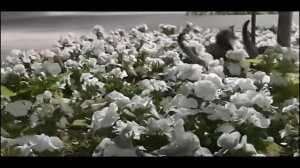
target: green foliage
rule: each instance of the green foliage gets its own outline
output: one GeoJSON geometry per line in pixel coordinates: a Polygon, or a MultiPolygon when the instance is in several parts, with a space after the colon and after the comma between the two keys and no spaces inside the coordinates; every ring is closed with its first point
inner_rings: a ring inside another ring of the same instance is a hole
{"type": "Polygon", "coordinates": [[[129,97],[130,98],[134,96],[135,95],[139,95],[144,89],[141,85],[135,84],[123,84],[123,81],[119,78],[110,78],[106,80],[105,87],[107,93],[109,93],[113,91],[116,91],[121,93],[125,96],[129,97]]]}
{"type": "Polygon", "coordinates": [[[85,127],[89,124],[86,123],[86,120],[82,119],[84,120],[75,120],[72,122],[72,126],[81,127],[85,127]]]}
{"type": "Polygon", "coordinates": [[[155,150],[157,150],[166,145],[170,142],[169,141],[166,135],[162,134],[163,135],[156,134],[152,135],[142,135],[140,139],[133,144],[139,145],[143,145],[146,150],[147,148],[147,151],[151,152],[155,150]]]}
{"type": "Polygon", "coordinates": [[[9,97],[16,96],[16,93],[15,93],[9,89],[5,86],[1,85],[1,95],[3,95],[5,97],[9,97]]]}

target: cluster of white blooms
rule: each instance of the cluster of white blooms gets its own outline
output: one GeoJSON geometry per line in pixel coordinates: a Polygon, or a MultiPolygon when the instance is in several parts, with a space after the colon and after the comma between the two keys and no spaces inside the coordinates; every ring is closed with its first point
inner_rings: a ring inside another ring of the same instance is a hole
{"type": "MultiPolygon", "coordinates": [[[[15,50],[2,62],[1,73],[1,95],[1,117],[5,117],[5,121],[1,123],[1,145],[18,148],[20,156],[38,156],[42,151],[57,152],[64,156],[70,149],[76,153],[78,146],[84,145],[91,152],[89,156],[225,156],[237,153],[242,153],[251,156],[259,156],[270,155],[264,151],[255,149],[262,144],[256,145],[254,139],[261,142],[266,138],[259,134],[268,134],[265,130],[272,129],[272,122],[277,122],[280,117],[285,123],[284,127],[276,128],[278,135],[268,135],[269,139],[276,136],[283,138],[282,142],[299,133],[294,123],[299,121],[299,109],[298,96],[279,103],[275,101],[278,95],[274,94],[276,87],[289,85],[292,78],[279,71],[266,72],[259,70],[251,69],[246,60],[248,56],[241,42],[241,33],[236,33],[240,40],[236,49],[227,52],[226,59],[215,59],[205,51],[205,46],[215,42],[216,29],[203,29],[188,23],[185,29],[190,30],[186,35],[186,45],[192,48],[205,63],[208,67],[186,62],[185,55],[177,43],[177,27],[172,25],[159,25],[160,31],[148,31],[147,25],[140,25],[127,32],[121,29],[108,33],[100,26],[95,26],[92,34],[78,37],[71,33],[61,37],[55,47],[51,50],[47,49],[40,52],[32,50],[27,51],[15,50]],[[60,64],[56,62],[56,56],[60,58],[66,69],[64,73],[60,64]],[[289,117],[298,115],[298,120],[289,121],[289,117]],[[258,132],[257,137],[253,137],[253,130],[258,132]]],[[[276,46],[274,52],[278,50],[277,56],[287,61],[299,63],[299,49],[294,41],[300,36],[295,30],[292,35],[293,45],[292,49],[284,48],[276,45],[276,37],[274,33],[268,30],[258,30],[258,46],[267,45],[276,46]]],[[[279,90],[280,94],[284,94],[284,90],[279,90]]]]}

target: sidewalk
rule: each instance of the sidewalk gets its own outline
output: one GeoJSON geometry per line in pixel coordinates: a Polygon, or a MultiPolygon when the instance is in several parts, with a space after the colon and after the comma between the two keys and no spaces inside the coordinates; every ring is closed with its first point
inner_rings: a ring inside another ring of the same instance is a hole
{"type": "MultiPolygon", "coordinates": [[[[20,19],[16,16],[8,18],[5,18],[5,14],[1,16],[1,59],[5,57],[13,49],[35,49],[39,50],[49,48],[58,40],[60,36],[72,32],[78,36],[90,33],[95,25],[101,25],[108,31],[120,28],[127,30],[139,24],[147,24],[150,30],[158,29],[159,24],[163,23],[176,25],[178,27],[185,25],[187,21],[189,21],[201,27],[208,28],[223,28],[235,25],[237,31],[239,31],[245,20],[250,19],[250,15],[241,15],[195,16],[185,15],[185,12],[164,13],[154,12],[156,13],[132,14],[109,14],[111,15],[88,14],[90,12],[85,12],[86,14],[78,16],[70,13],[71,14],[65,16],[59,15],[50,16],[46,15],[32,17],[24,14],[23,19],[20,19]]],[[[277,23],[278,15],[257,15],[257,25],[269,27],[277,23]]],[[[299,24],[299,12],[294,14],[294,20],[296,24],[299,24]]]]}

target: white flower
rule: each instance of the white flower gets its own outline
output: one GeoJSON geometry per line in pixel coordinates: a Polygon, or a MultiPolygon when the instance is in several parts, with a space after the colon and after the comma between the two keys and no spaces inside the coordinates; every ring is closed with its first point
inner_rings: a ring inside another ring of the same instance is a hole
{"type": "Polygon", "coordinates": [[[29,155],[33,153],[31,152],[33,152],[31,148],[32,148],[33,145],[23,144],[25,145],[19,146],[16,148],[20,150],[20,152],[19,156],[29,156],[29,155]]]}
{"type": "Polygon", "coordinates": [[[116,47],[116,50],[121,52],[125,50],[126,48],[126,47],[125,43],[118,43],[116,47]]]}
{"type": "Polygon", "coordinates": [[[180,88],[177,90],[177,94],[181,94],[187,97],[188,96],[193,93],[194,89],[193,83],[189,82],[188,82],[184,84],[181,84],[180,88]]]}
{"type": "Polygon", "coordinates": [[[80,76],[80,80],[81,82],[86,81],[91,78],[93,77],[93,75],[89,73],[82,73],[81,78],[80,76]]]}
{"type": "Polygon", "coordinates": [[[63,101],[60,102],[62,112],[63,112],[70,117],[72,117],[74,113],[74,109],[69,106],[68,104],[63,101]]]}
{"type": "Polygon", "coordinates": [[[83,41],[81,42],[82,48],[83,53],[87,52],[91,50],[92,45],[90,41],[83,41]]]}
{"type": "Polygon", "coordinates": [[[26,100],[21,100],[17,101],[7,104],[5,110],[9,112],[9,113],[15,117],[19,117],[27,115],[28,111],[31,109],[32,103],[30,101],[26,100]]]}
{"type": "Polygon", "coordinates": [[[36,72],[34,73],[39,73],[42,68],[42,63],[35,62],[29,66],[31,66],[31,70],[32,69],[36,72]]]}
{"type": "Polygon", "coordinates": [[[166,85],[165,81],[153,79],[147,80],[149,79],[145,79],[140,82],[139,83],[143,86],[144,86],[149,89],[150,89],[150,91],[156,90],[157,91],[167,91],[169,87],[166,85]]]}
{"type": "Polygon", "coordinates": [[[233,132],[235,130],[234,126],[231,126],[233,125],[229,123],[225,123],[221,125],[215,130],[216,132],[229,133],[233,132]]]}
{"type": "Polygon", "coordinates": [[[219,89],[223,88],[224,85],[222,81],[222,77],[221,79],[217,74],[213,73],[208,73],[210,74],[202,74],[201,76],[203,80],[208,80],[214,83],[217,87],[219,89]]]}
{"type": "Polygon", "coordinates": [[[252,101],[253,97],[258,94],[257,93],[257,92],[253,90],[248,90],[243,93],[238,93],[238,92],[231,96],[230,97],[230,101],[235,104],[239,106],[248,106],[253,104],[252,101]]]}
{"type": "Polygon", "coordinates": [[[249,109],[247,107],[243,106],[238,109],[233,110],[233,115],[231,119],[231,121],[237,122],[237,124],[241,124],[245,122],[249,116],[249,109]]]}
{"type": "Polygon", "coordinates": [[[212,60],[208,65],[210,67],[215,67],[221,65],[221,61],[218,59],[214,59],[216,60],[212,60]]]}
{"type": "Polygon", "coordinates": [[[79,64],[77,61],[69,59],[69,60],[66,61],[65,64],[67,67],[77,67],[79,64]]]}
{"type": "Polygon", "coordinates": [[[96,55],[99,56],[101,54],[105,53],[105,45],[104,47],[105,42],[101,40],[95,40],[94,42],[93,40],[92,46],[93,44],[93,48],[92,52],[96,55]]]}
{"type": "Polygon", "coordinates": [[[59,64],[57,63],[43,63],[43,66],[46,73],[53,75],[57,75],[61,72],[61,68],[59,64]]]}
{"type": "Polygon", "coordinates": [[[31,63],[31,60],[29,56],[23,51],[22,57],[21,58],[24,63],[31,63]]]}
{"type": "Polygon", "coordinates": [[[253,80],[249,79],[251,78],[247,78],[245,79],[241,79],[239,80],[238,85],[241,90],[241,92],[244,92],[248,90],[256,90],[257,88],[254,84],[253,80]]]}
{"type": "Polygon", "coordinates": [[[255,126],[261,128],[268,128],[271,122],[270,119],[265,118],[262,114],[258,112],[253,108],[249,108],[247,121],[251,123],[255,126]]]}
{"type": "Polygon", "coordinates": [[[183,64],[183,63],[180,58],[178,53],[173,51],[168,50],[168,51],[165,52],[167,53],[163,53],[165,54],[161,56],[164,58],[169,58],[173,59],[175,65],[183,64]]]}
{"type": "Polygon", "coordinates": [[[262,92],[261,92],[257,94],[252,98],[252,103],[257,105],[259,107],[263,109],[267,109],[271,107],[271,105],[273,102],[273,101],[272,97],[267,95],[262,92]]]}
{"type": "Polygon", "coordinates": [[[239,49],[235,50],[231,50],[227,51],[226,56],[228,58],[232,60],[238,61],[240,62],[245,58],[249,57],[246,51],[242,49],[239,49]]]}
{"type": "Polygon", "coordinates": [[[137,62],[137,60],[135,56],[131,54],[129,55],[123,55],[123,61],[129,65],[132,65],[137,62]]]}
{"type": "Polygon", "coordinates": [[[198,107],[198,102],[193,98],[188,98],[183,95],[179,94],[177,94],[172,100],[163,106],[164,111],[166,112],[173,111],[177,113],[177,116],[184,116],[189,115],[194,111],[189,109],[193,108],[194,109],[198,107]]]}
{"type": "Polygon", "coordinates": [[[129,122],[131,121],[128,121],[125,123],[120,120],[116,122],[116,128],[114,129],[117,129],[119,133],[119,135],[124,135],[128,137],[129,138],[133,133],[133,139],[139,140],[140,139],[140,135],[145,132],[145,127],[138,125],[135,121],[129,122]]]}
{"type": "Polygon", "coordinates": [[[149,65],[149,68],[156,67],[160,67],[164,65],[166,63],[160,58],[152,58],[148,57],[145,59],[145,63],[148,67],[149,65]]]}
{"type": "Polygon", "coordinates": [[[64,144],[63,143],[59,138],[54,136],[50,137],[46,135],[42,134],[40,135],[34,135],[21,137],[13,140],[12,143],[15,144],[21,145],[30,144],[32,150],[39,152],[48,151],[52,152],[52,151],[56,150],[60,150],[64,148],[64,144]]]}
{"type": "Polygon", "coordinates": [[[200,74],[201,75],[203,71],[203,67],[197,64],[184,64],[180,65],[177,65],[175,68],[175,69],[177,72],[177,78],[192,80],[196,81],[200,78],[200,74]]]}
{"type": "Polygon", "coordinates": [[[10,54],[11,56],[18,57],[22,54],[22,51],[18,49],[13,49],[10,54]]]}
{"type": "Polygon", "coordinates": [[[299,135],[299,130],[295,130],[297,129],[295,128],[288,123],[289,124],[286,124],[285,128],[279,131],[280,137],[283,138],[284,138],[288,136],[295,135],[299,135]]]}
{"type": "Polygon", "coordinates": [[[21,63],[20,56],[22,53],[22,51],[20,50],[15,49],[13,50],[12,50],[10,54],[6,57],[6,61],[8,61],[8,63],[14,64],[21,63]]]}
{"type": "Polygon", "coordinates": [[[112,70],[109,74],[113,75],[118,78],[123,79],[123,78],[128,76],[126,72],[126,71],[123,70],[123,72],[120,68],[116,68],[112,70]]]}
{"type": "Polygon", "coordinates": [[[256,72],[249,77],[255,82],[262,83],[269,83],[270,81],[270,76],[266,75],[266,73],[261,71],[258,71],[256,72]]]}
{"type": "Polygon", "coordinates": [[[290,101],[284,102],[286,103],[283,103],[287,105],[284,107],[283,106],[282,112],[285,113],[293,111],[299,111],[299,100],[298,102],[296,98],[295,98],[290,101]]]}
{"type": "Polygon", "coordinates": [[[132,156],[137,156],[135,149],[131,148],[120,148],[115,142],[108,138],[104,138],[99,144],[96,148],[93,154],[94,157],[99,156],[118,156],[129,156],[134,157],[132,156]]]}
{"type": "Polygon", "coordinates": [[[108,45],[106,48],[106,52],[110,54],[112,54],[113,50],[114,52],[114,47],[112,45],[108,45]]]}
{"type": "Polygon", "coordinates": [[[46,50],[42,50],[40,53],[40,55],[41,55],[47,58],[53,58],[55,55],[56,54],[48,49],[44,49],[46,50]]]}
{"type": "Polygon", "coordinates": [[[135,111],[137,109],[144,109],[148,107],[146,106],[149,106],[151,99],[148,97],[141,98],[140,96],[136,95],[131,98],[131,103],[130,103],[126,106],[129,106],[131,110],[131,111],[135,111]]]}
{"type": "Polygon", "coordinates": [[[257,152],[253,145],[248,143],[247,142],[247,135],[245,135],[241,138],[241,142],[237,145],[235,150],[240,149],[241,149],[245,152],[253,155],[257,154],[257,152]]]}
{"type": "Polygon", "coordinates": [[[108,106],[110,107],[106,107],[100,111],[95,111],[92,117],[92,128],[95,130],[97,130],[101,128],[108,127],[112,126],[120,117],[118,113],[117,114],[118,108],[118,106],[114,103],[112,103],[108,106]]]}
{"type": "Polygon", "coordinates": [[[217,92],[217,86],[212,82],[208,80],[201,80],[194,83],[194,88],[195,94],[196,96],[205,100],[214,100],[216,96],[217,92]]]}
{"type": "Polygon", "coordinates": [[[210,54],[204,51],[201,51],[198,56],[199,58],[200,56],[200,59],[204,61],[207,66],[212,60],[213,62],[213,56],[210,54]]]}
{"type": "Polygon", "coordinates": [[[239,144],[241,134],[240,133],[235,131],[236,132],[228,133],[224,133],[219,137],[217,141],[217,145],[223,149],[233,149],[235,147],[239,144]]]}
{"type": "Polygon", "coordinates": [[[87,73],[82,73],[81,78],[80,76],[80,81],[83,82],[82,87],[82,89],[86,91],[86,86],[98,86],[99,90],[100,88],[102,92],[103,91],[105,90],[103,88],[105,84],[99,81],[100,80],[92,75],[93,74],[87,73]]]}
{"type": "Polygon", "coordinates": [[[46,90],[43,94],[43,98],[46,100],[50,100],[48,99],[52,98],[52,93],[50,91],[46,90]]]}
{"type": "Polygon", "coordinates": [[[160,154],[162,155],[173,156],[192,156],[196,155],[196,151],[200,148],[200,141],[198,137],[194,134],[189,132],[185,132],[183,127],[184,121],[181,119],[180,119],[174,123],[174,131],[171,139],[171,143],[168,145],[162,147],[158,150],[154,152],[160,154]]]}
{"type": "Polygon", "coordinates": [[[71,55],[70,52],[72,51],[71,48],[64,48],[60,53],[60,57],[64,60],[68,60],[69,59],[71,55]]]}
{"type": "Polygon", "coordinates": [[[43,104],[42,107],[36,108],[36,111],[40,118],[42,118],[46,116],[48,116],[48,117],[52,115],[55,109],[54,105],[50,104],[43,104]]]}
{"type": "Polygon", "coordinates": [[[201,147],[201,145],[198,150],[195,152],[195,156],[198,156],[211,157],[213,156],[209,149],[205,147],[201,147]]]}
{"type": "Polygon", "coordinates": [[[75,35],[73,33],[69,33],[66,35],[62,35],[60,38],[59,43],[62,45],[72,45],[73,43],[74,41],[75,43],[76,38],[75,40],[75,35]]]}
{"type": "Polygon", "coordinates": [[[224,71],[223,73],[224,67],[221,65],[217,65],[219,66],[210,66],[208,67],[208,71],[211,73],[215,73],[216,74],[223,79],[225,78],[225,76],[224,71]]]}
{"type": "Polygon", "coordinates": [[[205,49],[204,45],[200,44],[199,42],[194,40],[190,40],[188,43],[189,47],[191,47],[195,49],[196,53],[200,54],[201,52],[205,50],[205,49]]]}
{"type": "Polygon", "coordinates": [[[14,70],[10,67],[4,67],[6,68],[1,68],[1,81],[4,81],[6,79],[7,75],[11,74],[13,71],[14,70]]]}
{"type": "Polygon", "coordinates": [[[230,74],[233,75],[240,75],[241,73],[242,67],[239,63],[235,63],[229,62],[227,66],[228,69],[230,74]]]}
{"type": "Polygon", "coordinates": [[[115,101],[115,102],[118,106],[118,107],[122,108],[126,106],[126,105],[130,103],[130,99],[122,94],[123,93],[116,92],[118,91],[114,91],[106,95],[106,98],[111,101],[115,101]]]}
{"type": "Polygon", "coordinates": [[[13,70],[18,73],[23,74],[21,73],[26,73],[26,70],[23,64],[18,64],[14,66],[13,70]]]}
{"type": "Polygon", "coordinates": [[[95,68],[97,63],[97,59],[93,58],[89,58],[88,60],[88,64],[94,68],[95,68]]]}
{"type": "Polygon", "coordinates": [[[66,116],[65,118],[64,116],[60,118],[59,122],[56,122],[56,126],[62,129],[65,129],[67,124],[68,124],[68,122],[66,118],[66,116]]]}
{"type": "Polygon", "coordinates": [[[203,112],[209,114],[207,117],[209,119],[215,121],[213,120],[217,120],[230,121],[232,112],[232,104],[228,103],[224,106],[219,105],[211,104],[207,107],[203,109],[203,112]]]}
{"type": "Polygon", "coordinates": [[[193,98],[188,98],[182,95],[179,94],[175,96],[171,102],[172,105],[174,105],[179,108],[197,108],[198,106],[198,102],[193,98]]]}
{"type": "Polygon", "coordinates": [[[171,118],[168,118],[156,120],[152,118],[149,118],[147,122],[147,127],[145,128],[148,128],[150,132],[153,131],[162,131],[162,132],[167,134],[171,132],[172,130],[171,125],[172,127],[173,121],[171,118]]]}
{"type": "Polygon", "coordinates": [[[225,89],[225,90],[229,90],[233,92],[236,92],[237,91],[239,87],[238,84],[241,78],[233,77],[228,77],[224,79],[225,89]]]}

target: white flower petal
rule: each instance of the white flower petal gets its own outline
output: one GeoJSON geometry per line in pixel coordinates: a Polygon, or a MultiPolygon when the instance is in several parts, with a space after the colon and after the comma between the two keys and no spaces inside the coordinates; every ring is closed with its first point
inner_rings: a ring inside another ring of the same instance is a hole
{"type": "Polygon", "coordinates": [[[224,133],[218,138],[217,143],[218,146],[223,148],[224,149],[231,149],[238,145],[239,144],[240,136],[241,136],[239,132],[234,132],[232,133],[224,133]]]}
{"type": "Polygon", "coordinates": [[[236,129],[232,126],[233,125],[229,123],[225,123],[223,124],[216,129],[215,131],[218,132],[226,133],[230,133],[236,129]]]}
{"type": "Polygon", "coordinates": [[[7,104],[5,110],[9,112],[9,113],[15,117],[19,117],[27,115],[28,111],[31,109],[32,103],[30,101],[26,100],[19,100],[21,101],[17,101],[7,104]]]}

